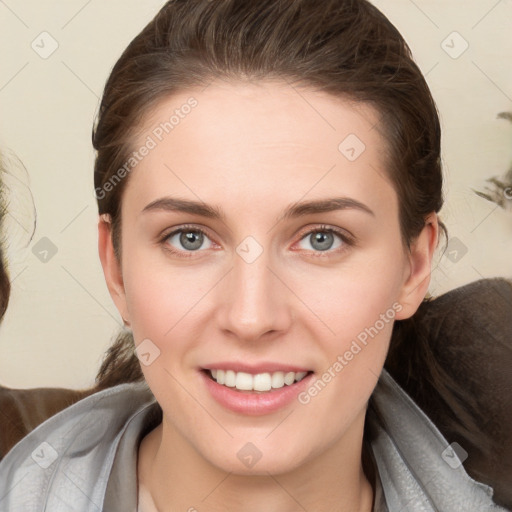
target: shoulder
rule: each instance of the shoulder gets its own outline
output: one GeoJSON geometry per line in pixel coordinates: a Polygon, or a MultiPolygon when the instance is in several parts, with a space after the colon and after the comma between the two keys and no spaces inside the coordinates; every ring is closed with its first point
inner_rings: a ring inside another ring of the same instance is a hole
{"type": "Polygon", "coordinates": [[[494,487],[475,479],[467,473],[463,464],[464,457],[459,448],[449,442],[438,428],[384,368],[370,400],[367,415],[368,436],[375,460],[378,477],[381,481],[386,502],[390,510],[425,510],[433,505],[435,510],[455,512],[506,512],[494,501],[494,487]]]}
{"type": "Polygon", "coordinates": [[[11,448],[30,432],[47,419],[73,404],[99,390],[92,388],[84,390],[80,390],[61,388],[38,388],[22,389],[10,388],[0,385],[0,460],[4,458],[11,448]]]}
{"type": "Polygon", "coordinates": [[[429,332],[433,350],[441,369],[453,378],[453,394],[464,409],[463,413],[473,422],[473,428],[466,427],[454,418],[461,418],[461,414],[455,415],[455,407],[448,407],[449,413],[442,418],[433,411],[432,416],[437,418],[448,436],[463,446],[468,454],[465,467],[476,478],[493,486],[498,501],[508,506],[512,505],[512,399],[512,280],[493,278],[479,280],[445,294],[432,302],[425,316],[425,325],[429,332]]]}
{"type": "Polygon", "coordinates": [[[512,355],[512,279],[488,278],[469,283],[423,303],[417,313],[413,329],[393,354],[392,364],[388,366],[393,376],[435,424],[450,443],[456,442],[465,451],[464,467],[473,478],[494,488],[496,502],[506,506],[512,506],[512,489],[510,476],[512,472],[512,355]]]}
{"type": "MultiPolygon", "coordinates": [[[[92,499],[98,482],[106,484],[119,439],[130,419],[149,408],[155,400],[146,382],[119,385],[88,396],[52,417],[40,425],[14,447],[0,463],[0,510],[29,512],[43,509],[56,497],[51,495],[57,487],[61,496],[92,499]]],[[[65,502],[46,509],[67,511],[65,502]]],[[[78,504],[74,501],[73,510],[78,504]]],[[[96,499],[102,499],[99,494],[96,499]]],[[[82,510],[88,510],[90,505],[82,510]]]]}

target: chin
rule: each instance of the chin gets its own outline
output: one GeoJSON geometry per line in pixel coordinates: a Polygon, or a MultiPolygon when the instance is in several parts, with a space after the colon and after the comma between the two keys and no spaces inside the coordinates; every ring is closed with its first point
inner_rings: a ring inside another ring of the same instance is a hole
{"type": "Polygon", "coordinates": [[[285,450],[283,446],[269,446],[268,441],[264,447],[263,443],[253,442],[246,442],[244,443],[236,443],[236,447],[232,445],[231,447],[226,446],[222,452],[210,453],[202,453],[203,457],[209,461],[212,465],[225,472],[241,476],[264,476],[268,477],[269,474],[276,475],[289,473],[301,467],[305,462],[306,457],[302,454],[297,453],[291,445],[289,450],[285,450]]]}

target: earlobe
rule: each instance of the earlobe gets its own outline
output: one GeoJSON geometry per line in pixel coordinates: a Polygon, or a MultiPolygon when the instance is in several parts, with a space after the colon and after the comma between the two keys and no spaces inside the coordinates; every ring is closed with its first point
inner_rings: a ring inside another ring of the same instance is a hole
{"type": "Polygon", "coordinates": [[[402,287],[399,301],[402,306],[402,310],[396,315],[396,320],[402,320],[410,317],[414,314],[425,297],[427,293],[430,282],[433,255],[438,243],[439,229],[437,214],[433,213],[426,218],[424,227],[419,235],[411,244],[408,256],[409,262],[409,272],[402,287]]]}
{"type": "Polygon", "coordinates": [[[126,305],[126,301],[124,285],[121,268],[120,264],[115,254],[112,239],[110,215],[100,215],[98,226],[98,245],[99,255],[108,289],[113,300],[125,324],[129,326],[129,318],[126,305]]]}

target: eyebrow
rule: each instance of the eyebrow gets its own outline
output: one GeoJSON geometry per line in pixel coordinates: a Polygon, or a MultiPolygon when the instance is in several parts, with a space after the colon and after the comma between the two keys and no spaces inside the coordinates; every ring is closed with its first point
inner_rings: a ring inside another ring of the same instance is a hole
{"type": "MultiPolygon", "coordinates": [[[[366,205],[354,199],[347,197],[334,197],[318,200],[312,200],[293,204],[287,207],[277,222],[308,215],[340,210],[354,209],[375,216],[375,213],[366,205]]],[[[165,197],[154,200],[142,209],[142,213],[156,211],[174,211],[187,213],[218,220],[225,220],[225,215],[219,207],[210,205],[199,201],[169,197],[165,197]]]]}

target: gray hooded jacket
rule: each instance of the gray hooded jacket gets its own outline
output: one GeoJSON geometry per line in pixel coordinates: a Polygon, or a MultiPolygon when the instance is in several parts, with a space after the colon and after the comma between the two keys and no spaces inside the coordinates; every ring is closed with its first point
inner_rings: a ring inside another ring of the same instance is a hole
{"type": "MultiPolygon", "coordinates": [[[[146,434],[159,424],[162,412],[146,382],[119,385],[94,394],[76,403],[47,420],[18,443],[0,463],[0,512],[138,512],[137,457],[139,443],[146,434]]],[[[473,480],[464,469],[456,452],[435,426],[387,372],[383,369],[369,405],[366,421],[373,434],[370,446],[370,455],[376,468],[374,512],[507,512],[492,502],[493,488],[473,480]]]]}

